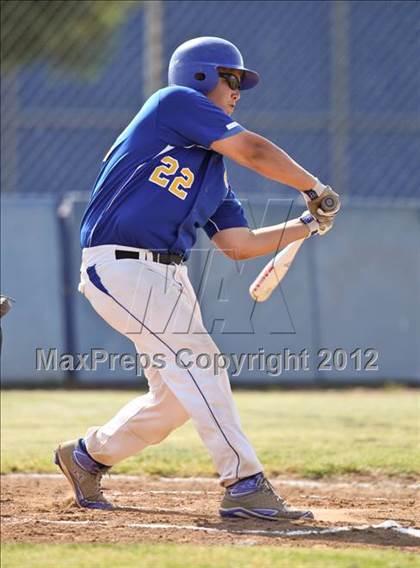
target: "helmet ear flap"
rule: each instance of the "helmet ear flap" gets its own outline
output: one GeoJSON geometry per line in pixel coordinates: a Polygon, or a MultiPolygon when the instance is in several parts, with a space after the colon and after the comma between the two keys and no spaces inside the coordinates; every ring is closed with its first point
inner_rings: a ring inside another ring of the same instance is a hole
{"type": "Polygon", "coordinates": [[[180,85],[192,88],[205,94],[213,90],[217,85],[219,78],[218,72],[215,65],[208,64],[184,63],[186,64],[179,63],[169,68],[169,85],[180,85]]]}
{"type": "Polygon", "coordinates": [[[216,67],[209,64],[200,65],[200,69],[193,74],[194,82],[191,87],[202,92],[205,94],[213,90],[217,86],[219,79],[219,75],[216,67]]]}

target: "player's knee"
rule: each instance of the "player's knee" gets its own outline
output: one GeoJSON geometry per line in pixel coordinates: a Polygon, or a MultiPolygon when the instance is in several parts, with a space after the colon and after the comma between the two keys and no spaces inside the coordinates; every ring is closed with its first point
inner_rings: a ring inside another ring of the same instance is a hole
{"type": "Polygon", "coordinates": [[[165,423],[160,425],[161,427],[152,434],[149,434],[149,444],[154,445],[159,443],[165,439],[171,432],[184,424],[189,418],[185,411],[172,412],[171,415],[166,417],[165,423]]]}

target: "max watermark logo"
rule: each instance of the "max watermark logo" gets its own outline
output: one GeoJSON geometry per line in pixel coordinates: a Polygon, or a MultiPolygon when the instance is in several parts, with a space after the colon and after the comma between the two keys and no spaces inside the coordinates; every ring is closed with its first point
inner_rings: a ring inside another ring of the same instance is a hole
{"type": "MultiPolygon", "coordinates": [[[[296,335],[296,327],[283,290],[280,285],[274,292],[268,303],[256,302],[249,291],[250,285],[268,260],[258,257],[246,260],[239,259],[228,250],[221,250],[216,247],[207,246],[203,248],[195,247],[190,251],[189,261],[196,296],[185,301],[184,282],[173,273],[173,266],[159,267],[159,274],[165,278],[152,279],[144,278],[141,269],[130,294],[124,296],[124,306],[127,311],[127,318],[124,333],[132,339],[151,330],[157,335],[163,335],[169,332],[181,335],[201,334],[220,335],[256,335],[260,337],[279,334],[288,335],[296,335]],[[140,292],[143,301],[138,300],[140,292]]],[[[294,202],[289,199],[271,198],[255,210],[247,198],[241,201],[251,228],[257,231],[268,225],[277,225],[281,219],[286,222],[290,219],[294,202]]],[[[276,238],[279,241],[272,245],[276,247],[268,256],[273,256],[286,245],[283,229],[276,238]]],[[[152,270],[157,268],[148,266],[152,270]]]]}

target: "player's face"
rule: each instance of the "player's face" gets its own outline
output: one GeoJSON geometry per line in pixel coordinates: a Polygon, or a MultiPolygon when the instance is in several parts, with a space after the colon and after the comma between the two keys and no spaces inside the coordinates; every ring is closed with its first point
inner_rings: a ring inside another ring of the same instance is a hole
{"type": "MultiPolygon", "coordinates": [[[[229,115],[233,113],[236,105],[240,98],[240,93],[239,88],[232,88],[232,81],[230,81],[231,86],[226,78],[220,77],[217,86],[206,95],[217,106],[229,115]]],[[[240,81],[242,73],[241,71],[235,69],[219,68],[219,73],[227,73],[235,76],[240,81]]]]}

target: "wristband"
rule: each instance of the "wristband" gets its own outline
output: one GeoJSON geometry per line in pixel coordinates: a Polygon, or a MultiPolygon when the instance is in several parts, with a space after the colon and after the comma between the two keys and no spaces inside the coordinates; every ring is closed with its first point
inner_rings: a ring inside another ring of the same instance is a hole
{"type": "Polygon", "coordinates": [[[314,200],[321,195],[327,186],[323,185],[317,178],[314,188],[304,191],[305,196],[311,201],[314,200]]]}
{"type": "Polygon", "coordinates": [[[313,215],[308,212],[304,212],[300,218],[299,219],[302,223],[308,227],[310,232],[306,238],[310,238],[309,237],[317,234],[319,230],[319,224],[318,222],[313,215]]]}

